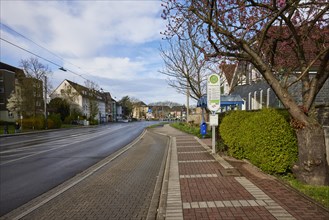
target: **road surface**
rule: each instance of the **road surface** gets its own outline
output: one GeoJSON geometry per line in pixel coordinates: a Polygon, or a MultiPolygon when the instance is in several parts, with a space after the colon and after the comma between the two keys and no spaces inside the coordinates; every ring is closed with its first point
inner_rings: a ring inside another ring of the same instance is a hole
{"type": "Polygon", "coordinates": [[[74,176],[128,144],[142,133],[145,127],[149,126],[153,122],[136,122],[132,123],[120,123],[94,127],[77,129],[66,129],[48,132],[14,136],[8,137],[0,137],[1,146],[0,149],[0,216],[5,214],[58,185],[74,176]]]}

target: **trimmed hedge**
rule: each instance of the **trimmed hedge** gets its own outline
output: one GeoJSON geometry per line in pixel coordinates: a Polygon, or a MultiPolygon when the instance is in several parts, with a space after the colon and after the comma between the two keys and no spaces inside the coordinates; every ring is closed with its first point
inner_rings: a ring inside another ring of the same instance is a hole
{"type": "Polygon", "coordinates": [[[286,173],[297,159],[297,139],[294,131],[290,126],[283,114],[273,109],[265,109],[255,112],[233,111],[226,116],[220,125],[220,132],[225,144],[228,146],[228,153],[233,156],[239,159],[247,158],[252,163],[260,168],[264,171],[271,174],[275,173],[279,174],[286,173]]]}
{"type": "Polygon", "coordinates": [[[228,147],[228,151],[229,155],[231,155],[239,159],[242,159],[246,157],[245,153],[245,149],[243,149],[240,143],[241,141],[241,136],[244,132],[244,130],[242,126],[241,125],[242,121],[247,119],[251,116],[251,112],[242,111],[238,110],[239,111],[232,111],[227,114],[222,120],[221,124],[220,125],[220,134],[224,142],[228,147]]]}

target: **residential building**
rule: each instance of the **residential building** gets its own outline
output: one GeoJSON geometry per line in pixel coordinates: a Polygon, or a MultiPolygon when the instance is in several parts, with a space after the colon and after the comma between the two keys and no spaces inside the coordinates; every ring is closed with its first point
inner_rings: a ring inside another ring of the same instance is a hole
{"type": "Polygon", "coordinates": [[[231,89],[232,81],[233,77],[236,69],[237,68],[237,64],[224,64],[220,66],[221,77],[221,95],[228,95],[230,92],[232,88],[231,89]]]}
{"type": "Polygon", "coordinates": [[[118,104],[120,103],[116,103],[116,114],[115,121],[122,121],[123,119],[123,110],[121,105],[118,104]]]}
{"type": "Polygon", "coordinates": [[[22,69],[0,62],[0,112],[1,120],[11,122],[15,121],[23,117],[35,116],[40,114],[44,114],[44,94],[43,81],[31,77],[27,77],[22,69]],[[8,110],[8,101],[12,96],[16,96],[16,101],[14,105],[14,110],[8,110]]]}
{"type": "MultiPolygon", "coordinates": [[[[112,121],[113,109],[112,105],[113,105],[111,94],[108,92],[103,92],[101,93],[104,98],[105,104],[105,122],[109,122],[112,121]]],[[[102,88],[101,90],[103,91],[102,88]]]]}
{"type": "Polygon", "coordinates": [[[109,113],[105,111],[109,111],[106,106],[109,106],[106,102],[106,97],[109,96],[99,91],[91,89],[73,82],[69,80],[65,79],[52,93],[50,96],[52,99],[58,97],[64,98],[70,103],[76,104],[80,109],[82,113],[86,118],[90,118],[92,113],[93,109],[97,108],[98,112],[93,112],[94,118],[92,119],[97,120],[101,123],[106,122],[109,113]]]}
{"type": "MultiPolygon", "coordinates": [[[[264,59],[272,65],[272,70],[278,73],[276,77],[284,86],[289,84],[288,91],[292,95],[297,103],[302,104],[302,82],[292,83],[300,75],[301,67],[300,55],[291,33],[286,26],[282,26],[272,26],[267,31],[267,35],[264,39],[263,45],[261,53],[265,55],[264,59]]],[[[246,108],[247,110],[264,108],[264,106],[271,107],[284,107],[276,96],[274,92],[261,75],[253,66],[251,63],[243,62],[238,62],[231,84],[232,89],[231,94],[239,94],[242,98],[246,100],[246,108]]],[[[329,40],[328,35],[324,34],[326,30],[320,28],[314,27],[313,31],[319,31],[319,39],[315,40],[311,38],[304,38],[299,46],[304,50],[305,62],[311,64],[308,70],[308,74],[312,77],[315,76],[321,66],[326,64],[320,61],[325,59],[317,58],[317,57],[325,47],[325,43],[329,40]]],[[[329,82],[327,79],[314,101],[315,106],[320,105],[329,105],[329,82]]],[[[303,29],[296,28],[296,31],[301,33],[303,37],[303,29]]]]}
{"type": "Polygon", "coordinates": [[[140,101],[140,102],[133,103],[132,117],[139,120],[144,119],[146,119],[146,113],[147,113],[149,108],[144,102],[140,101]]]}
{"type": "Polygon", "coordinates": [[[117,101],[112,98],[111,101],[111,111],[110,120],[108,121],[116,122],[117,120],[117,108],[118,104],[117,101]]]}
{"type": "MultiPolygon", "coordinates": [[[[273,90],[263,78],[259,72],[250,64],[243,62],[239,62],[238,66],[235,71],[230,85],[231,89],[230,94],[235,95],[240,95],[245,102],[243,109],[250,110],[260,109],[265,107],[282,108],[284,107],[276,95],[273,90]]],[[[329,105],[329,80],[327,80],[320,91],[316,97],[315,102],[314,100],[315,105],[329,105]]],[[[301,84],[297,83],[289,89],[290,92],[298,103],[302,103],[301,96],[301,84]]],[[[317,73],[314,71],[310,72],[311,75],[317,73]]]]}
{"type": "Polygon", "coordinates": [[[173,106],[161,105],[155,105],[153,106],[149,106],[148,113],[148,118],[158,119],[162,120],[166,119],[175,120],[186,120],[186,107],[182,105],[176,106],[178,105],[173,106]]]}
{"type": "Polygon", "coordinates": [[[18,114],[16,113],[11,112],[7,109],[8,99],[9,99],[11,94],[15,92],[15,88],[18,87],[17,83],[18,84],[18,80],[16,80],[16,72],[20,70],[19,69],[3,63],[0,63],[0,116],[1,120],[6,121],[14,121],[18,119],[18,114]]]}

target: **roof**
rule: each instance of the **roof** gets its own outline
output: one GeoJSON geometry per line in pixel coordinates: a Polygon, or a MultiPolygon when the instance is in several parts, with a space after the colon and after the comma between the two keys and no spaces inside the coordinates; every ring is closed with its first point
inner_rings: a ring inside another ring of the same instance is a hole
{"type": "Polygon", "coordinates": [[[147,107],[147,105],[142,101],[137,102],[133,103],[134,105],[139,106],[147,107]]]}
{"type": "Polygon", "coordinates": [[[92,89],[86,87],[79,84],[66,79],[61,83],[61,84],[65,82],[65,81],[69,83],[81,96],[85,97],[89,97],[94,99],[95,98],[94,95],[96,95],[96,97],[99,101],[100,100],[104,101],[104,94],[96,90],[92,90],[92,89]],[[92,91],[93,96],[91,95],[90,95],[92,91]],[[82,92],[85,91],[86,93],[82,92]]]}
{"type": "MultiPolygon", "coordinates": [[[[267,33],[264,46],[262,50],[269,61],[273,60],[276,66],[286,68],[298,69],[300,66],[296,50],[297,46],[290,30],[285,26],[271,26],[267,33]],[[273,54],[273,50],[275,50],[275,58],[271,58],[273,54]]],[[[329,28],[322,28],[314,27],[311,33],[306,35],[307,31],[301,28],[296,28],[297,33],[301,39],[300,45],[303,47],[306,62],[310,63],[313,61],[323,48],[324,44],[327,48],[329,45],[329,28]]],[[[321,62],[317,61],[312,66],[314,70],[318,68],[321,62]]]]}
{"type": "Polygon", "coordinates": [[[0,69],[9,70],[7,71],[15,72],[15,76],[18,77],[25,77],[24,71],[21,69],[10,65],[2,62],[0,62],[0,69]]]}
{"type": "MultiPolygon", "coordinates": [[[[235,105],[240,105],[244,104],[244,100],[240,97],[242,96],[235,94],[237,95],[223,95],[219,96],[221,97],[220,103],[221,107],[235,105]]],[[[197,103],[197,107],[206,108],[207,106],[207,96],[205,95],[199,99],[197,103]]]]}
{"type": "Polygon", "coordinates": [[[228,83],[230,85],[233,78],[234,73],[237,66],[237,64],[222,64],[220,67],[225,76],[228,83]]]}

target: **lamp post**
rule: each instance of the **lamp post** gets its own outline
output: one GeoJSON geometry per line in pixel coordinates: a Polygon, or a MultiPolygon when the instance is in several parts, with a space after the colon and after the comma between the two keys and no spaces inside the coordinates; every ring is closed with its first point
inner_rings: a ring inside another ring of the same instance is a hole
{"type": "Polygon", "coordinates": [[[23,115],[20,116],[21,123],[20,132],[24,131],[23,130],[23,115]]]}
{"type": "Polygon", "coordinates": [[[47,106],[47,77],[48,76],[44,75],[44,82],[45,86],[44,84],[45,91],[44,94],[45,92],[44,97],[44,106],[45,122],[45,129],[48,129],[48,121],[47,106]]]}
{"type": "Polygon", "coordinates": [[[189,114],[189,99],[190,93],[188,84],[188,80],[187,82],[187,86],[186,99],[186,107],[187,105],[186,112],[186,122],[188,122],[189,114]]]}

